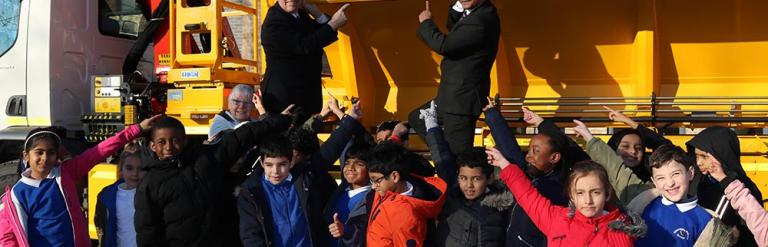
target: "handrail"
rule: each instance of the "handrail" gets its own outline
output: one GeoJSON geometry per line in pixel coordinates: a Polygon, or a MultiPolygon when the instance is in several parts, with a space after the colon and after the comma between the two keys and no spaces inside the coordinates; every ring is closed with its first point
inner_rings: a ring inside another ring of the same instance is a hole
{"type": "Polygon", "coordinates": [[[508,121],[522,121],[520,106],[532,106],[534,111],[538,112],[555,122],[570,122],[575,119],[587,122],[614,122],[606,117],[608,110],[595,108],[601,106],[607,106],[631,109],[616,109],[633,116],[634,121],[650,123],[654,125],[658,123],[695,123],[699,122],[716,123],[748,123],[761,126],[768,125],[768,96],[657,96],[655,93],[648,97],[617,97],[613,96],[603,97],[531,97],[524,98],[516,97],[499,97],[499,105],[502,113],[508,121]]]}
{"type": "Polygon", "coordinates": [[[688,100],[695,99],[699,99],[703,100],[710,99],[761,99],[768,100],[768,96],[654,96],[648,97],[527,97],[523,98],[517,97],[500,97],[499,100],[502,101],[534,100],[602,100],[645,100],[649,101],[653,99],[662,100],[669,100],[684,99],[688,100]]]}

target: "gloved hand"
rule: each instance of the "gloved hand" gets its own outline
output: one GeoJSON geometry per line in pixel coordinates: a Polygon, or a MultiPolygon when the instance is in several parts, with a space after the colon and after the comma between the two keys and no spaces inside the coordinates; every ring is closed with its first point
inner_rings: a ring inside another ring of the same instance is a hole
{"type": "Polygon", "coordinates": [[[425,126],[427,131],[431,130],[430,129],[438,127],[436,112],[436,107],[437,107],[434,101],[431,101],[431,104],[429,108],[419,110],[420,113],[419,118],[423,120],[424,120],[425,126]]]}

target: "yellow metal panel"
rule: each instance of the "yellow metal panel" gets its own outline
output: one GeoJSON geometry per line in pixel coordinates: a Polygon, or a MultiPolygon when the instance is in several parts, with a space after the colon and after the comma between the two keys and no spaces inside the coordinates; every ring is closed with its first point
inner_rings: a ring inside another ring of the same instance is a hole
{"type": "Polygon", "coordinates": [[[95,225],[94,224],[94,217],[98,195],[103,188],[112,184],[118,180],[117,165],[106,163],[101,163],[91,169],[88,174],[88,216],[89,234],[91,239],[97,239],[98,237],[95,225]]]}
{"type": "Polygon", "coordinates": [[[121,111],[121,103],[120,98],[105,98],[97,97],[99,98],[95,98],[94,102],[95,112],[100,113],[120,113],[121,111]]]}
{"type": "Polygon", "coordinates": [[[174,58],[174,62],[181,65],[207,65],[213,67],[218,63],[218,58],[220,50],[219,43],[220,35],[221,11],[220,0],[213,0],[209,6],[195,7],[183,7],[184,1],[177,1],[173,12],[171,12],[174,16],[174,23],[171,27],[171,32],[176,36],[173,40],[177,49],[173,52],[174,58]],[[205,30],[210,31],[211,35],[211,52],[203,54],[183,54],[181,49],[183,40],[181,38],[187,24],[201,24],[205,30]]]}
{"type": "Polygon", "coordinates": [[[191,114],[215,114],[221,111],[225,107],[224,88],[222,87],[218,87],[214,88],[189,88],[169,90],[168,105],[166,113],[171,115],[176,114],[180,115],[185,118],[191,117],[191,114]]]}
{"type": "Polygon", "coordinates": [[[172,89],[168,91],[168,103],[166,111],[167,115],[178,118],[184,125],[189,135],[207,134],[210,123],[215,115],[225,108],[226,102],[223,85],[211,88],[195,88],[191,87],[179,89],[172,89]]]}
{"type": "Polygon", "coordinates": [[[205,124],[187,119],[184,119],[181,121],[185,127],[185,133],[188,135],[207,135],[209,132],[210,127],[210,123],[205,123],[205,124]]]}
{"type": "Polygon", "coordinates": [[[11,126],[26,126],[27,124],[27,119],[26,117],[10,116],[6,118],[6,125],[11,126]]]}

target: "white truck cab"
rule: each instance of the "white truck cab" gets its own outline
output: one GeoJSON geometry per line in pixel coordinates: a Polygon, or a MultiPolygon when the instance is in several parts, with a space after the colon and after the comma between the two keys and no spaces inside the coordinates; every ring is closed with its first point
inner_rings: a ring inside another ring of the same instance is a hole
{"type": "MultiPolygon", "coordinates": [[[[38,127],[56,125],[75,132],[82,130],[81,116],[92,110],[90,81],[92,75],[120,74],[125,57],[147,21],[148,11],[134,0],[95,0],[91,1],[75,0],[0,0],[0,85],[0,163],[19,158],[20,143],[31,129],[38,127]]],[[[149,75],[153,72],[152,47],[146,50],[138,68],[144,74],[149,75]]]]}

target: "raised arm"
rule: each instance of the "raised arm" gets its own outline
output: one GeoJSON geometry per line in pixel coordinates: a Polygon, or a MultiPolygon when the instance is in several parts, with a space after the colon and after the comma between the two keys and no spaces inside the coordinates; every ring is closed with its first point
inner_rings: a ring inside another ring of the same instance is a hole
{"type": "Polygon", "coordinates": [[[340,157],[348,143],[355,135],[359,135],[365,133],[364,127],[360,124],[359,120],[362,116],[361,102],[359,101],[349,109],[348,114],[342,115],[340,126],[332,132],[330,137],[320,147],[320,149],[311,156],[312,169],[317,169],[327,171],[331,169],[335,161],[340,157]]]}
{"type": "Polygon", "coordinates": [[[634,129],[639,133],[642,140],[644,146],[655,150],[657,148],[662,145],[672,143],[670,141],[659,134],[636,122],[632,118],[628,117],[620,112],[613,109],[607,106],[603,106],[606,110],[610,111],[608,116],[612,121],[621,122],[634,129]]]}
{"type": "Polygon", "coordinates": [[[525,156],[518,143],[515,135],[508,126],[506,121],[492,99],[488,98],[488,103],[483,110],[485,115],[485,121],[488,126],[489,127],[497,149],[504,155],[504,157],[516,164],[523,166],[527,163],[525,160],[525,156]]]}
{"type": "Polygon", "coordinates": [[[545,235],[549,235],[550,231],[551,221],[561,219],[564,214],[564,208],[553,204],[550,200],[543,196],[538,191],[531,183],[519,166],[513,165],[508,161],[504,157],[497,149],[491,148],[487,150],[490,165],[491,164],[502,169],[500,177],[510,190],[516,200],[533,222],[545,235]]]}
{"type": "Polygon", "coordinates": [[[748,228],[753,234],[758,246],[768,246],[768,213],[751,192],[749,188],[745,186],[743,182],[739,181],[736,174],[729,174],[724,170],[720,161],[710,154],[706,154],[710,164],[701,171],[709,175],[719,182],[724,191],[725,196],[730,200],[731,205],[745,222],[748,228]]]}
{"type": "Polygon", "coordinates": [[[471,47],[481,46],[485,39],[479,38],[485,36],[486,30],[484,26],[479,24],[467,23],[462,24],[461,28],[453,29],[449,35],[442,33],[432,19],[428,1],[425,10],[419,15],[420,26],[418,30],[418,36],[434,51],[443,56],[450,56],[471,47]]]}
{"type": "MultiPolygon", "coordinates": [[[[258,144],[263,137],[271,133],[279,133],[285,131],[290,125],[291,121],[291,117],[286,114],[268,114],[263,120],[249,122],[240,126],[233,131],[226,134],[221,137],[221,141],[217,144],[215,156],[216,160],[221,167],[228,170],[235,162],[249,150],[258,144]]],[[[290,112],[290,105],[288,110],[290,112]]]]}
{"type": "Polygon", "coordinates": [[[586,150],[590,157],[596,162],[602,165],[606,168],[611,183],[617,196],[623,204],[627,204],[632,199],[641,192],[651,188],[651,184],[646,184],[643,180],[636,176],[632,170],[624,164],[623,159],[612,149],[604,142],[598,138],[594,138],[590,131],[582,121],[574,120],[577,125],[573,130],[587,142],[586,150]]]}
{"type": "Polygon", "coordinates": [[[729,199],[732,206],[746,223],[747,227],[753,234],[758,246],[768,246],[768,213],[744,185],[741,181],[733,179],[732,182],[722,181],[721,182],[725,182],[725,196],[729,199]]]}
{"type": "Polygon", "coordinates": [[[73,177],[76,181],[83,177],[87,176],[88,172],[98,163],[104,161],[108,156],[112,155],[134,139],[140,136],[142,129],[148,129],[155,120],[159,119],[163,115],[157,115],[144,120],[139,124],[132,125],[99,143],[94,147],[88,149],[81,154],[76,156],[73,158],[64,162],[61,166],[63,170],[67,170],[73,177]]]}
{"type": "Polygon", "coordinates": [[[447,183],[449,188],[457,184],[457,175],[458,167],[456,157],[451,151],[449,145],[445,139],[443,130],[437,125],[436,106],[433,100],[430,108],[420,110],[420,114],[419,118],[425,122],[425,126],[427,130],[427,135],[424,137],[427,144],[436,169],[437,175],[447,183]]]}

